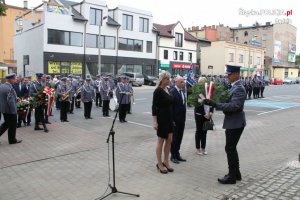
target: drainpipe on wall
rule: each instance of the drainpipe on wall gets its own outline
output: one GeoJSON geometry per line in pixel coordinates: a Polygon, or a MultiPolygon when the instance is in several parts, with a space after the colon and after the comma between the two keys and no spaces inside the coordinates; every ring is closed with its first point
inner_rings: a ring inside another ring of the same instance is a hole
{"type": "Polygon", "coordinates": [[[118,53],[119,49],[118,45],[119,41],[119,30],[120,26],[117,27],[116,43],[116,63],[115,61],[116,64],[114,70],[114,75],[116,75],[118,70],[118,53]]]}
{"type": "Polygon", "coordinates": [[[86,79],[85,78],[86,74],[86,30],[87,22],[89,21],[85,21],[84,28],[84,43],[83,47],[84,47],[83,59],[82,78],[86,79]]]}
{"type": "Polygon", "coordinates": [[[159,36],[157,32],[156,37],[156,45],[157,43],[156,48],[156,71],[154,75],[154,76],[158,76],[159,74],[159,45],[160,41],[159,40],[159,36]]]}

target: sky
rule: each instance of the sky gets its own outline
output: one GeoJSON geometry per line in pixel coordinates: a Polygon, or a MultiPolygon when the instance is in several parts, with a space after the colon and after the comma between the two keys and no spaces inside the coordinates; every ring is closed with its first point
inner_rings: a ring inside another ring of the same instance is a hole
{"type": "MultiPolygon", "coordinates": [[[[154,23],[163,24],[171,24],[180,21],[183,25],[186,28],[194,26],[201,26],[199,27],[214,25],[224,24],[225,26],[236,27],[240,24],[244,26],[250,26],[256,22],[263,24],[267,22],[276,23],[289,23],[297,28],[297,54],[300,53],[300,0],[250,0],[252,1],[244,0],[211,0],[207,1],[193,0],[183,0],[185,1],[177,0],[106,0],[109,9],[114,8],[119,5],[123,5],[149,11],[152,12],[154,23]],[[288,16],[284,15],[273,15],[282,13],[289,14],[292,14],[288,16]],[[256,11],[262,11],[262,15],[255,14],[256,11]],[[246,13],[251,13],[247,17],[246,13]]],[[[7,4],[18,6],[23,6],[23,0],[6,0],[7,4]]],[[[42,3],[42,0],[28,0],[28,7],[30,8],[38,5],[42,3]]],[[[79,2],[82,0],[71,0],[74,1],[79,2]]]]}

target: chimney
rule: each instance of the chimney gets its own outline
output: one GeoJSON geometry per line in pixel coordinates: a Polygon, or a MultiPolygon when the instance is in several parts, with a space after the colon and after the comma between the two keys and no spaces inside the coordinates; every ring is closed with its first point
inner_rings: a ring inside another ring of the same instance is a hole
{"type": "Polygon", "coordinates": [[[241,28],[242,26],[242,24],[239,24],[238,27],[241,28]]]}
{"type": "Polygon", "coordinates": [[[266,22],[267,27],[268,26],[271,25],[271,22],[266,22]]]}
{"type": "Polygon", "coordinates": [[[24,9],[28,9],[28,1],[26,0],[23,1],[24,9]]]}

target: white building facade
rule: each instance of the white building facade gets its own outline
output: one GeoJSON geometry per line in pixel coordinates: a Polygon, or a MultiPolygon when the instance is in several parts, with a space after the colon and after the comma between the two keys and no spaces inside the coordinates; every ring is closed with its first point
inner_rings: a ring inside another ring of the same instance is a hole
{"type": "Polygon", "coordinates": [[[14,39],[15,53],[19,74],[23,69],[23,56],[28,54],[30,62],[25,67],[26,74],[30,75],[37,72],[41,72],[52,75],[65,74],[74,74],[82,76],[86,74],[90,74],[94,76],[100,72],[104,73],[118,74],[124,72],[137,72],[152,75],[157,74],[157,59],[156,46],[157,34],[153,31],[152,18],[152,14],[149,12],[121,6],[111,10],[107,6],[106,2],[97,0],[86,0],[80,3],[61,0],[56,0],[49,3],[45,3],[26,15],[22,16],[22,26],[16,24],[16,30],[14,39]],[[99,60],[101,64],[101,69],[99,69],[99,60]],[[99,32],[101,36],[99,42],[99,32]]]}
{"type": "Polygon", "coordinates": [[[199,71],[199,64],[197,64],[197,47],[198,39],[193,36],[186,31],[180,22],[174,24],[166,25],[154,24],[154,27],[157,29],[159,37],[158,40],[158,49],[159,69],[169,71],[173,75],[185,75],[190,68],[192,63],[193,67],[194,73],[199,71]]]}

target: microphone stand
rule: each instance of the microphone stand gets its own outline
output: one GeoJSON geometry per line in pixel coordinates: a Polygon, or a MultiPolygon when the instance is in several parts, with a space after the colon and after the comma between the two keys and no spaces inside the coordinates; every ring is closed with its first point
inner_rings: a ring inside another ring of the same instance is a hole
{"type": "Polygon", "coordinates": [[[111,187],[111,192],[103,197],[102,198],[100,197],[95,200],[100,200],[104,199],[109,196],[115,193],[119,193],[123,194],[130,195],[138,197],[140,196],[139,194],[135,194],[124,192],[118,191],[116,187],[115,180],[115,159],[114,142],[114,138],[115,132],[113,128],[114,128],[114,125],[119,112],[121,101],[122,103],[123,96],[126,94],[124,93],[120,93],[121,95],[118,108],[116,111],[112,125],[106,142],[109,143],[110,137],[111,135],[112,139],[112,153],[113,171],[113,185],[109,184],[110,189],[111,187]]]}

